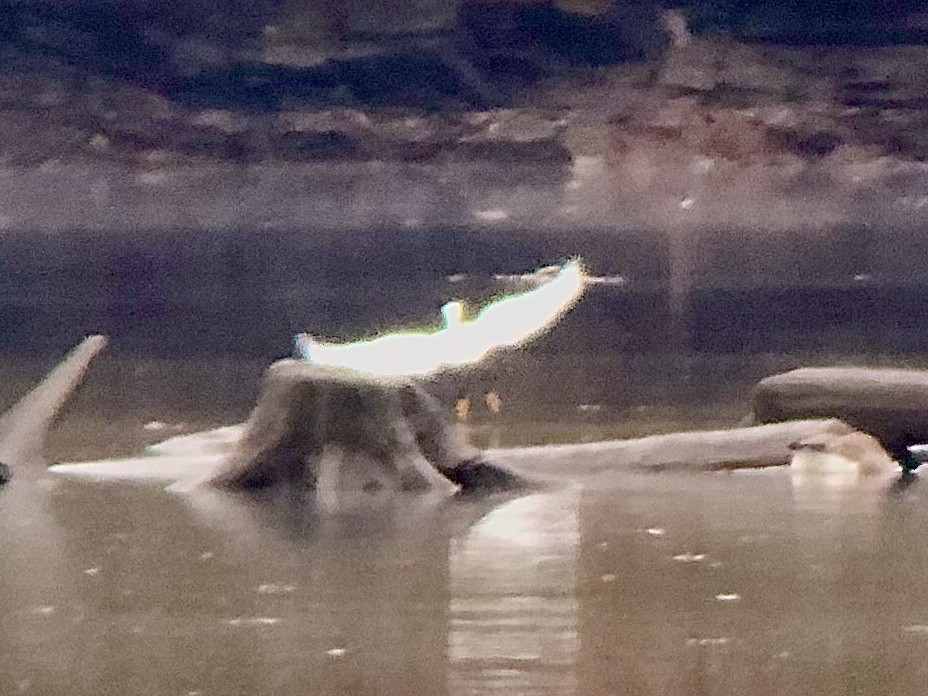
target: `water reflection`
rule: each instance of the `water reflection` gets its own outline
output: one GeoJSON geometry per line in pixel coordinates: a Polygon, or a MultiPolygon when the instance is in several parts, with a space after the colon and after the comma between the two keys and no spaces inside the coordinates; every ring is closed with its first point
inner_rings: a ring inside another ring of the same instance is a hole
{"type": "Polygon", "coordinates": [[[66,680],[70,670],[76,666],[62,649],[73,635],[75,624],[83,619],[77,588],[81,578],[70,566],[64,540],[48,510],[48,497],[54,495],[54,486],[49,480],[35,481],[20,475],[4,488],[0,499],[0,603],[0,692],[13,694],[28,691],[31,686],[46,679],[56,681],[66,680]]]}
{"type": "Polygon", "coordinates": [[[840,506],[811,489],[796,490],[785,471],[752,474],[691,476],[618,474],[581,489],[567,488],[519,498],[436,501],[412,497],[329,517],[294,499],[174,495],[150,483],[115,484],[19,477],[0,493],[0,693],[72,696],[106,693],[187,694],[481,694],[606,694],[845,693],[850,678],[866,693],[922,694],[928,666],[911,657],[925,646],[928,602],[920,584],[928,572],[928,541],[924,521],[928,493],[918,482],[906,488],[845,489],[840,506]]]}
{"type": "MultiPolygon", "coordinates": [[[[452,570],[457,538],[470,539],[469,527],[506,499],[438,502],[413,497],[333,517],[291,500],[227,496],[192,498],[174,495],[147,484],[98,484],[44,479],[17,482],[3,493],[0,520],[5,530],[0,571],[0,634],[0,693],[76,694],[123,693],[173,694],[177,693],[276,694],[286,691],[312,693],[443,694],[449,687],[448,649],[455,631],[450,624],[460,584],[452,570]]],[[[521,549],[523,563],[530,553],[534,546],[521,549]]],[[[493,568],[493,555],[483,559],[493,568]]]]}
{"type": "Polygon", "coordinates": [[[453,695],[502,693],[523,694],[575,694],[577,685],[575,669],[579,648],[577,582],[580,534],[579,523],[579,490],[533,495],[515,500],[489,513],[469,530],[465,537],[451,545],[449,566],[451,590],[448,654],[450,664],[449,693],[453,695]]]}

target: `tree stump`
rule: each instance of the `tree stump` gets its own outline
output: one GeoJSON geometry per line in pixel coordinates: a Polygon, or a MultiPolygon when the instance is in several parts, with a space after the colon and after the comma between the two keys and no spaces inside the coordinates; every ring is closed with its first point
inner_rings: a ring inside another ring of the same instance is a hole
{"type": "Polygon", "coordinates": [[[339,368],[326,367],[295,360],[282,360],[270,366],[265,374],[262,392],[233,454],[207,479],[211,485],[234,489],[261,488],[280,484],[317,490],[325,486],[371,490],[383,488],[405,491],[460,487],[463,491],[513,490],[528,484],[524,478],[487,460],[480,451],[460,441],[435,399],[417,384],[406,379],[386,378],[339,368]],[[331,469],[335,469],[338,482],[329,481],[331,469]]]}

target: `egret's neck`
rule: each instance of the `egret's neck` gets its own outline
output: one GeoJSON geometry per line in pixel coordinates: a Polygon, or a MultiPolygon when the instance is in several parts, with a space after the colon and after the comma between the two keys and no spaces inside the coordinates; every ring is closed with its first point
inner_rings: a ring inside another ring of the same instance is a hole
{"type": "Polygon", "coordinates": [[[443,328],[447,330],[463,325],[463,306],[461,302],[455,301],[451,301],[442,306],[441,311],[444,324],[443,328]]]}

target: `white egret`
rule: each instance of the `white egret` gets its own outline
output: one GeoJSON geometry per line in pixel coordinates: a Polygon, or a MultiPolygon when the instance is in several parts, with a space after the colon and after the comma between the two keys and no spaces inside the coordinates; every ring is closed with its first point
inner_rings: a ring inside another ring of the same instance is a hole
{"type": "Polygon", "coordinates": [[[494,351],[519,346],[537,337],[550,328],[577,302],[583,291],[585,279],[580,261],[574,260],[563,265],[550,281],[526,292],[501,298],[488,304],[470,321],[465,320],[463,303],[456,301],[446,303],[441,309],[444,324],[440,330],[392,333],[369,340],[341,343],[326,342],[308,334],[296,335],[296,344],[303,357],[315,364],[341,367],[384,376],[425,376],[464,365],[478,362],[494,351]]]}

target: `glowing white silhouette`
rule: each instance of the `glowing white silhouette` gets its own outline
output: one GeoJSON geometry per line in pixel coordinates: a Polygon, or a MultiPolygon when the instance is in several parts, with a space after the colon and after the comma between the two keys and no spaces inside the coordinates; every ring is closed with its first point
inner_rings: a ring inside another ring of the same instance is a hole
{"type": "Polygon", "coordinates": [[[432,332],[393,333],[370,340],[338,344],[319,340],[308,334],[298,334],[295,339],[297,347],[304,358],[315,364],[342,367],[384,376],[425,376],[463,365],[476,363],[495,350],[516,347],[538,336],[551,327],[574,305],[581,295],[584,287],[584,273],[579,261],[573,260],[565,264],[551,280],[532,290],[495,301],[484,307],[472,321],[465,321],[463,304],[458,301],[449,302],[442,307],[443,328],[432,332]]]}

